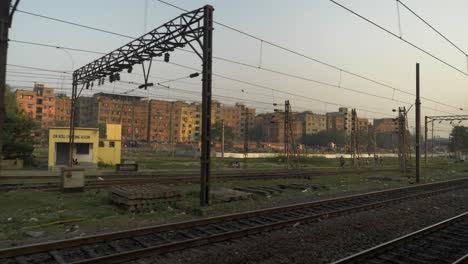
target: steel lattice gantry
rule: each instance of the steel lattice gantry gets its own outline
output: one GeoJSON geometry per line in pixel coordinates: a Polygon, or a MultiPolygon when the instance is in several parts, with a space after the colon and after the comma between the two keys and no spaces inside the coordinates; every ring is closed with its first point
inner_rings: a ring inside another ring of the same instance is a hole
{"type": "Polygon", "coordinates": [[[428,141],[428,129],[429,131],[428,124],[431,123],[432,125],[432,136],[434,133],[434,122],[437,121],[441,122],[444,121],[448,121],[452,124],[455,120],[460,122],[468,120],[468,115],[448,115],[446,116],[425,116],[425,164],[427,165],[428,150],[429,146],[428,141]]]}
{"type": "Polygon", "coordinates": [[[69,152],[69,166],[73,166],[74,131],[76,123],[76,99],[80,96],[82,89],[91,87],[94,81],[99,80],[108,76],[112,76],[126,69],[131,70],[134,65],[142,64],[146,89],[148,81],[148,76],[153,58],[161,56],[165,53],[172,52],[176,49],[189,45],[203,62],[202,81],[202,114],[201,179],[201,192],[200,201],[201,205],[209,205],[210,154],[211,124],[212,70],[212,49],[213,15],[214,7],[207,5],[201,8],[183,14],[121,47],[86,65],[74,71],[71,104],[69,152]],[[146,69],[144,62],[150,63],[146,69]],[[78,93],[78,86],[81,87],[78,93]]]}

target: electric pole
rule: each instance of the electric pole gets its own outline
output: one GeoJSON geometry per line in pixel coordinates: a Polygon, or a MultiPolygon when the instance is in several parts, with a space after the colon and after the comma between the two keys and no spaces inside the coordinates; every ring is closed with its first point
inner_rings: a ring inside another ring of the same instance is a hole
{"type": "Polygon", "coordinates": [[[222,119],[221,122],[221,155],[222,159],[224,159],[224,155],[225,147],[224,149],[225,134],[225,130],[224,119],[222,119]]]}
{"type": "Polygon", "coordinates": [[[289,100],[285,100],[285,104],[284,123],[284,149],[286,157],[287,165],[289,169],[289,152],[290,154],[289,139],[290,135],[289,134],[289,128],[288,130],[289,124],[289,100]]]}
{"type": "Polygon", "coordinates": [[[292,165],[298,169],[300,169],[300,165],[298,159],[298,153],[293,131],[293,123],[294,123],[293,119],[291,115],[291,108],[289,100],[285,100],[284,126],[285,150],[285,151],[287,162],[288,170],[292,165]],[[291,154],[293,158],[293,160],[291,160],[291,154]]]}
{"type": "MultiPolygon", "coordinates": [[[[6,70],[8,47],[8,41],[9,29],[11,26],[14,13],[20,1],[21,0],[16,0],[11,12],[10,13],[11,0],[2,0],[0,3],[0,131],[3,131],[4,120],[5,114],[5,109],[4,98],[6,90],[6,70]]],[[[3,148],[3,143],[0,137],[0,155],[2,154],[3,148]]],[[[1,168],[1,161],[0,163],[0,170],[1,168]]]]}
{"type": "Polygon", "coordinates": [[[407,130],[407,115],[406,108],[404,107],[399,107],[398,110],[398,116],[397,120],[398,124],[398,129],[397,131],[398,135],[399,149],[399,153],[400,169],[402,173],[406,174],[407,170],[408,156],[408,148],[409,150],[407,135],[408,135],[407,130]]]}
{"type": "Polygon", "coordinates": [[[425,132],[424,138],[425,142],[425,166],[427,166],[428,154],[428,116],[425,116],[425,124],[424,128],[425,132]]]}
{"type": "Polygon", "coordinates": [[[247,158],[249,149],[248,137],[249,129],[248,120],[249,122],[249,115],[248,108],[246,107],[244,108],[245,113],[244,122],[244,158],[247,158]]]}
{"type": "Polygon", "coordinates": [[[416,109],[416,142],[415,146],[416,158],[416,183],[419,183],[420,179],[420,141],[421,115],[421,111],[420,90],[420,76],[419,63],[417,63],[416,66],[416,99],[415,103],[416,109]]]}

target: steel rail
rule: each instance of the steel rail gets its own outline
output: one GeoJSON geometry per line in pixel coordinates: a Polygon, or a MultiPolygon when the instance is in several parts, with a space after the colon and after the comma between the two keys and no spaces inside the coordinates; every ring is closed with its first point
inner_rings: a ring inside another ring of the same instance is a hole
{"type": "Polygon", "coordinates": [[[46,256],[48,263],[114,263],[126,261],[148,255],[158,254],[230,239],[277,228],[290,226],[296,223],[307,222],[383,206],[387,204],[436,194],[468,187],[468,179],[454,180],[374,192],[337,198],[253,211],[207,218],[203,219],[136,229],[74,239],[63,240],[24,246],[0,250],[0,262],[4,259],[8,263],[32,263],[27,260],[46,256]]]}
{"type": "MultiPolygon", "coordinates": [[[[130,185],[148,183],[172,184],[197,183],[201,180],[196,176],[162,176],[140,175],[134,175],[138,178],[131,178],[131,175],[86,175],[86,188],[106,188],[115,185],[130,185]],[[105,178],[104,180],[98,180],[99,176],[105,178]]],[[[379,172],[390,172],[394,169],[386,169],[384,170],[356,170],[342,171],[338,170],[334,171],[318,171],[284,172],[263,172],[227,174],[215,174],[212,176],[215,181],[244,180],[274,179],[281,178],[305,178],[344,174],[363,174],[379,172]]],[[[0,184],[0,192],[19,189],[32,189],[48,191],[54,191],[58,190],[59,175],[55,176],[0,176],[0,179],[7,180],[56,180],[54,181],[35,183],[8,183],[0,184]]]]}
{"type": "MultiPolygon", "coordinates": [[[[464,226],[458,230],[466,235],[464,237],[465,246],[464,251],[458,254],[464,254],[468,252],[468,230],[468,212],[464,213],[422,229],[373,247],[334,262],[332,264],[364,263],[368,262],[375,263],[382,263],[387,261],[392,262],[390,256],[395,257],[395,261],[398,263],[418,263],[422,262],[427,263],[437,263],[429,261],[427,258],[432,256],[428,246],[420,247],[412,247],[411,254],[411,256],[407,256],[401,255],[402,249],[406,246],[423,241],[426,241],[431,244],[446,242],[456,238],[445,234],[441,235],[444,240],[437,240],[436,237],[444,232],[449,228],[454,228],[454,226],[464,222],[464,226]],[[425,259],[418,259],[418,253],[421,253],[423,250],[425,259]]],[[[447,254],[444,254],[445,263],[465,263],[468,259],[468,255],[466,255],[453,262],[447,259],[447,254]]],[[[451,252],[450,256],[452,259],[457,257],[456,252],[451,252]]],[[[436,258],[431,261],[436,261],[436,258]]],[[[454,245],[448,245],[449,247],[454,245]]]]}
{"type": "Polygon", "coordinates": [[[458,261],[453,262],[453,264],[467,264],[468,262],[468,254],[465,255],[457,260],[458,261]]]}

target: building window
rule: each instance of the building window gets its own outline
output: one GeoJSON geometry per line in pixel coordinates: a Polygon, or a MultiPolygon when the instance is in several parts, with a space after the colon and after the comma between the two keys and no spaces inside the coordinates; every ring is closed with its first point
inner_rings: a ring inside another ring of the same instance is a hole
{"type": "Polygon", "coordinates": [[[77,143],[76,146],[76,153],[79,155],[88,155],[89,153],[89,144],[85,143],[77,143]]]}
{"type": "Polygon", "coordinates": [[[109,143],[109,147],[112,148],[116,147],[115,146],[115,142],[114,141],[110,141],[109,143]]]}
{"type": "Polygon", "coordinates": [[[42,99],[37,99],[37,104],[42,104],[42,99]]]}
{"type": "Polygon", "coordinates": [[[103,141],[99,141],[99,147],[104,147],[105,145],[103,141]]]}

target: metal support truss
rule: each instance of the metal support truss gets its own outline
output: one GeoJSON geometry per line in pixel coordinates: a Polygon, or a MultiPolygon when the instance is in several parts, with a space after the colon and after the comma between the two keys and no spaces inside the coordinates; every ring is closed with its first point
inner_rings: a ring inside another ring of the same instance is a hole
{"type": "Polygon", "coordinates": [[[437,121],[441,122],[446,121],[451,123],[451,125],[454,121],[458,121],[460,123],[463,121],[467,121],[468,119],[468,115],[450,115],[446,116],[425,116],[425,138],[424,136],[425,144],[425,164],[427,167],[428,153],[429,146],[428,141],[428,133],[429,127],[428,129],[428,124],[432,123],[432,143],[431,152],[433,155],[434,131],[434,122],[437,121]]]}
{"type": "Polygon", "coordinates": [[[148,85],[148,78],[153,58],[189,45],[202,61],[203,66],[202,79],[202,128],[201,157],[201,186],[200,205],[209,205],[210,155],[210,145],[211,141],[210,128],[211,120],[212,60],[213,6],[207,5],[201,8],[183,14],[140,37],[100,58],[74,71],[73,76],[73,83],[70,122],[69,159],[69,165],[73,166],[73,155],[76,101],[84,87],[88,88],[93,81],[114,75],[126,69],[130,72],[135,64],[143,64],[145,90],[148,85]],[[144,62],[149,60],[149,64],[145,71],[144,62]],[[78,93],[78,85],[82,86],[78,93]]]}

